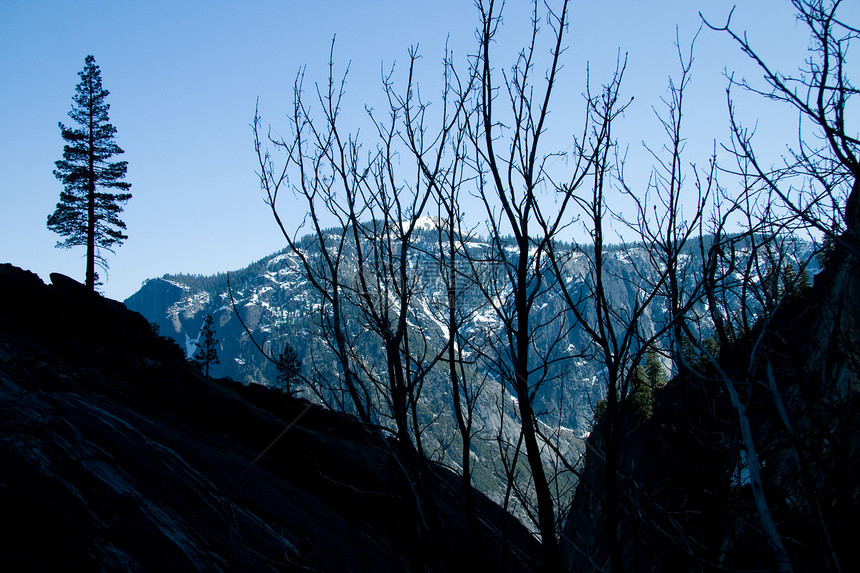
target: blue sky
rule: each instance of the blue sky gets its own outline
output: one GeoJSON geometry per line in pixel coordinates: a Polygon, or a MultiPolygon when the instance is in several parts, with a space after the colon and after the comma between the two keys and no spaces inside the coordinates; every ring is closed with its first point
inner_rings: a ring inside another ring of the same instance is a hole
{"type": "MultiPolygon", "coordinates": [[[[0,3],[0,174],[0,261],[30,269],[46,279],[55,270],[83,281],[84,251],[53,248],[59,237],[45,228],[46,217],[54,210],[62,186],[51,173],[63,150],[57,122],[70,123],[67,114],[85,55],[94,54],[109,92],[110,116],[128,164],[133,197],[124,212],[129,238],[108,260],[110,267],[104,293],[121,301],[135,292],[143,280],[170,272],[211,273],[239,268],[285,246],[259,190],[250,125],[258,96],[263,119],[286,128],[283,115],[290,110],[293,80],[299,68],[307,65],[306,83],[326,81],[330,42],[336,34],[335,60],[339,68],[351,63],[345,112],[356,126],[364,120],[364,103],[381,104],[380,68],[405,61],[409,45],[419,44],[422,57],[419,77],[427,93],[437,94],[446,39],[460,62],[473,50],[477,11],[470,0],[401,1],[149,1],[143,2],[92,1],[4,0],[0,3]]],[[[553,105],[552,129],[559,146],[580,126],[586,61],[595,80],[609,79],[619,49],[629,55],[624,93],[635,98],[616,134],[630,146],[632,178],[648,177],[642,141],[658,148],[662,143],[652,107],[666,94],[667,78],[677,73],[675,26],[684,45],[700,27],[699,10],[716,22],[724,21],[733,3],[720,0],[605,0],[601,2],[573,2],[563,80],[553,105]]],[[[704,165],[710,148],[727,137],[724,69],[755,79],[755,71],[725,35],[703,29],[697,44],[689,97],[688,160],[704,165]]],[[[769,60],[791,71],[801,62],[807,42],[805,31],[796,24],[787,0],[749,0],[738,2],[733,22],[769,60]]],[[[738,98],[745,116],[773,129],[773,158],[785,148],[779,137],[791,137],[793,116],[758,99],[738,98]]],[[[509,58],[524,41],[522,1],[510,1],[498,48],[499,65],[510,66],[509,58]]],[[[297,227],[303,210],[297,202],[286,220],[297,227]]],[[[856,23],[860,8],[856,4],[843,15],[856,23]]]]}

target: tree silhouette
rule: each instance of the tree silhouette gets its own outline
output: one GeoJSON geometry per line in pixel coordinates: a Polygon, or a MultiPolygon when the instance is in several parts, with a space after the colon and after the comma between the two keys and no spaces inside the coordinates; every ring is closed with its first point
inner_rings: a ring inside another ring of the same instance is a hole
{"type": "Polygon", "coordinates": [[[62,137],[66,142],[63,152],[63,159],[56,162],[55,177],[64,183],[64,188],[54,213],[48,217],[47,227],[65,237],[57,246],[63,248],[86,245],[86,286],[93,291],[97,282],[96,263],[106,270],[106,261],[99,253],[99,249],[111,250],[113,244],[121,244],[127,237],[123,232],[127,226],[119,218],[123,204],[131,198],[130,183],[122,181],[126,176],[127,161],[110,162],[111,157],[125,152],[113,141],[117,129],[109,123],[107,97],[110,93],[102,87],[100,71],[92,55],[88,55],[78,83],[69,115],[80,127],[74,128],[59,123],[62,137]],[[118,193],[104,192],[105,189],[122,191],[118,193]]]}
{"type": "Polygon", "coordinates": [[[293,347],[287,342],[279,356],[276,366],[278,371],[277,379],[279,384],[283,389],[286,394],[293,395],[295,391],[294,383],[298,380],[301,373],[301,364],[293,347]]]}
{"type": "Polygon", "coordinates": [[[197,342],[197,350],[192,358],[193,361],[203,366],[206,378],[209,379],[209,372],[210,364],[220,364],[217,352],[217,347],[218,341],[215,337],[215,330],[212,324],[214,319],[211,314],[207,314],[205,318],[201,331],[203,338],[203,342],[197,342]]]}
{"type": "MultiPolygon", "coordinates": [[[[627,61],[619,55],[614,75],[597,90],[586,75],[583,126],[565,151],[547,147],[551,102],[560,70],[570,2],[560,0],[558,9],[533,1],[531,37],[509,68],[497,63],[496,49],[502,6],[492,0],[479,0],[478,47],[459,71],[446,51],[440,108],[423,99],[413,72],[418,50],[409,50],[408,84],[398,92],[392,71],[382,79],[390,108],[382,116],[373,114],[375,147],[338,127],[347,76],[338,82],[330,56],[328,82],[316,86],[316,106],[307,103],[303,69],[296,78],[288,139],[270,135],[267,149],[259,112],[254,117],[255,146],[265,198],[305,277],[319,295],[318,334],[338,357],[308,388],[322,388],[356,412],[369,412],[397,437],[405,473],[411,480],[430,466],[407,463],[422,451],[421,432],[429,426],[414,422],[425,373],[445,370],[463,449],[463,485],[470,486],[467,441],[496,429],[499,466],[507,480],[504,508],[513,494],[540,536],[544,571],[564,570],[563,552],[576,556],[584,570],[633,570],[627,524],[647,525],[708,567],[726,568],[710,555],[711,540],[677,526],[684,512],[666,510],[637,481],[629,438],[638,428],[671,427],[674,436],[704,435],[688,449],[696,455],[713,446],[726,462],[700,473],[721,487],[713,493],[730,513],[725,525],[712,518],[729,544],[760,530],[757,540],[776,563],[789,564],[783,541],[793,535],[767,503],[798,500],[793,491],[777,497],[765,490],[782,486],[770,476],[777,439],[760,448],[763,415],[748,415],[745,404],[773,394],[773,408],[800,403],[798,392],[779,394],[757,351],[738,372],[724,367],[740,341],[772,332],[769,322],[793,285],[802,288],[806,264],[793,247],[793,231],[816,230],[841,249],[858,249],[842,237],[842,203],[847,229],[860,225],[859,141],[846,126],[846,100],[857,92],[843,75],[847,43],[860,33],[821,8],[841,1],[791,0],[819,43],[808,69],[795,78],[772,72],[728,22],[723,28],[765,72],[766,89],[728,78],[732,84],[792,105],[816,138],[802,139],[785,168],[769,171],[757,162],[750,138],[730,108],[737,172],[719,166],[714,152],[704,168],[688,162],[685,150],[685,92],[691,80],[694,38],[687,53],[676,39],[680,72],[670,78],[664,110],[656,111],[667,141],[660,149],[645,148],[654,159],[652,176],[643,188],[624,179],[625,150],[615,128],[630,102],[620,88],[627,61]],[[598,425],[589,442],[592,469],[562,452],[543,394],[566,383],[562,374],[574,360],[593,363],[606,396],[597,406],[598,425]],[[499,385],[498,422],[493,429],[473,430],[459,401],[466,396],[464,366],[469,360],[485,368],[499,385]],[[558,533],[566,502],[560,470],[580,477],[577,496],[594,496],[585,515],[597,528],[593,541],[558,533]],[[437,206],[439,281],[430,289],[418,262],[428,251],[416,238],[416,223],[437,206]],[[478,201],[490,235],[470,252],[456,204],[461,185],[478,201]],[[308,215],[297,231],[288,231],[276,205],[278,194],[302,198],[308,215]],[[733,499],[731,472],[742,466],[751,468],[753,490],[733,499]],[[638,240],[615,246],[609,242],[619,229],[627,229],[638,240]],[[718,183],[719,176],[739,176],[737,192],[718,183]],[[476,307],[489,326],[466,325],[476,307]],[[548,50],[537,43],[541,25],[551,33],[548,50]],[[588,243],[570,242],[571,230],[581,229],[588,243]],[[365,338],[373,336],[376,353],[362,353],[365,338]],[[296,239],[306,223],[313,232],[305,244],[296,239]],[[438,310],[429,325],[418,305],[438,310]],[[435,348],[426,343],[434,328],[440,332],[435,348]],[[620,194],[631,210],[613,205],[620,194]],[[286,158],[276,165],[270,150],[286,158]],[[716,441],[713,428],[728,429],[716,441]],[[729,232],[739,220],[743,233],[729,232]],[[457,298],[468,284],[469,298],[457,298]],[[644,498],[655,500],[644,513],[644,498]]],[[[763,429],[785,436],[800,469],[828,461],[804,450],[801,431],[790,429],[784,416],[763,429]]],[[[854,323],[840,320],[839,343],[847,349],[857,348],[854,323]]],[[[433,505],[415,480],[416,516],[433,505]]],[[[805,479],[810,507],[833,507],[819,503],[815,480],[805,479]]],[[[823,511],[815,515],[822,540],[832,536],[823,511]]],[[[841,396],[828,407],[835,413],[848,404],[841,396]]],[[[419,526],[421,539],[433,539],[433,529],[419,526]]],[[[820,361],[836,355],[822,346],[820,361]]],[[[839,440],[828,434],[826,452],[839,440]]]]}

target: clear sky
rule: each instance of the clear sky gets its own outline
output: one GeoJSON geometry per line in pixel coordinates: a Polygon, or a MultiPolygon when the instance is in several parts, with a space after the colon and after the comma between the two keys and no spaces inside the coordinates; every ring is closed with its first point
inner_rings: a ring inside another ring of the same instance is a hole
{"type": "MultiPolygon", "coordinates": [[[[208,274],[240,268],[285,246],[259,190],[250,125],[258,96],[262,118],[282,127],[291,104],[293,80],[300,67],[307,66],[306,83],[326,81],[330,42],[336,34],[335,60],[340,69],[351,62],[346,112],[356,124],[364,120],[364,103],[380,103],[380,66],[405,61],[409,45],[420,44],[422,83],[428,93],[438,93],[442,54],[446,39],[460,62],[473,50],[477,12],[470,0],[266,1],[212,1],[148,0],[144,2],[41,0],[1,0],[0,9],[0,260],[35,271],[46,280],[54,270],[84,280],[84,249],[54,249],[59,236],[46,229],[46,218],[55,208],[62,185],[51,174],[64,146],[56,123],[72,121],[66,115],[87,54],[94,55],[109,95],[111,123],[118,129],[117,142],[124,149],[133,196],[124,213],[129,239],[108,258],[110,269],[103,292],[119,301],[133,294],[147,278],[180,272],[208,274]]],[[[556,95],[552,120],[559,143],[580,125],[586,61],[596,82],[610,77],[619,49],[629,54],[625,93],[636,97],[618,133],[636,157],[643,154],[641,141],[662,145],[652,109],[666,93],[667,78],[677,73],[675,26],[686,45],[700,26],[699,10],[715,22],[723,22],[733,4],[724,0],[604,0],[573,2],[562,88],[556,95]]],[[[688,126],[689,160],[704,164],[715,141],[727,139],[724,68],[755,78],[754,70],[725,35],[703,29],[696,47],[688,126]]],[[[796,24],[788,0],[739,0],[733,21],[767,57],[789,70],[801,62],[807,42],[805,31],[796,24]]],[[[510,54],[524,42],[522,0],[511,0],[498,54],[510,54]]],[[[746,117],[771,117],[765,103],[744,99],[746,117]]],[[[304,209],[297,202],[286,221],[297,227],[304,209]]],[[[792,116],[774,116],[774,126],[785,125],[790,138],[792,116]]],[[[856,25],[860,1],[844,13],[856,25]]],[[[775,140],[775,154],[785,147],[775,140]]]]}

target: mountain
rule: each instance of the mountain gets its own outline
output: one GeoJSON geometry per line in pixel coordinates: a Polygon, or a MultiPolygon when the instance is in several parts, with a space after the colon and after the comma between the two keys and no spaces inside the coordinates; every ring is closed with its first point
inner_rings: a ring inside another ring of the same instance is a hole
{"type": "MultiPolygon", "coordinates": [[[[172,340],[156,334],[144,317],[121,304],[91,293],[70,278],[52,274],[52,285],[46,285],[35,275],[4,263],[0,268],[0,503],[7,527],[0,539],[0,568],[7,571],[369,571],[536,570],[539,545],[524,527],[479,492],[474,494],[479,516],[476,535],[462,514],[462,481],[446,468],[431,464],[427,480],[441,524],[432,536],[418,533],[411,488],[395,458],[390,437],[346,417],[257,384],[242,384],[226,379],[208,382],[172,340]]],[[[177,298],[166,287],[157,303],[177,298]]]]}
{"type": "MultiPolygon", "coordinates": [[[[319,337],[318,297],[302,272],[297,255],[285,250],[266,257],[236,272],[226,273],[208,277],[183,275],[170,275],[146,281],[140,290],[124,302],[128,307],[140,313],[185,349],[188,356],[193,355],[205,315],[212,314],[217,333],[220,364],[213,367],[214,376],[225,376],[248,383],[276,386],[277,369],[259,351],[257,344],[269,355],[276,356],[287,342],[294,348],[307,378],[312,378],[317,368],[335,370],[335,360],[331,351],[319,337]]],[[[502,504],[507,483],[504,470],[496,465],[497,451],[494,437],[502,426],[515,429],[519,423],[509,407],[500,421],[498,402],[510,399],[510,393],[480,364],[476,362],[465,366],[469,378],[482,381],[482,391],[477,400],[475,414],[481,438],[472,442],[473,457],[480,462],[474,465],[474,481],[480,489],[502,504]]],[[[433,369],[423,385],[419,401],[422,420],[428,427],[424,440],[425,453],[457,469],[461,468],[460,445],[456,439],[456,423],[452,412],[450,382],[442,369],[433,369]]],[[[446,343],[437,312],[438,300],[446,292],[433,274],[435,254],[438,250],[434,225],[425,223],[420,230],[412,265],[422,284],[410,325],[420,325],[421,331],[413,335],[438,351],[446,343]]],[[[574,401],[565,404],[565,421],[561,430],[562,449],[574,459],[581,454],[581,435],[586,433],[591,416],[588,393],[572,387],[565,393],[575,398],[579,413],[573,412],[574,401]]],[[[385,365],[378,343],[364,333],[360,313],[352,308],[350,318],[358,350],[372,364],[385,365]]],[[[476,339],[498,324],[490,309],[482,308],[475,312],[462,331],[476,339]]],[[[488,245],[476,238],[471,244],[474,253],[482,252],[488,245]]],[[[466,303],[476,306],[479,293],[466,293],[466,303]]],[[[317,397],[306,389],[301,395],[311,400],[317,397]]],[[[306,238],[307,252],[315,253],[311,241],[306,238]]],[[[556,426],[557,421],[547,416],[547,423],[556,426]]],[[[590,378],[582,383],[589,387],[594,383],[590,378]]],[[[558,398],[551,392],[546,392],[547,398],[558,398]]]]}
{"type": "MultiPolygon", "coordinates": [[[[174,274],[147,280],[139,291],[124,301],[129,308],[141,313],[164,334],[175,339],[190,357],[195,351],[204,317],[213,314],[220,344],[218,348],[221,364],[213,367],[215,374],[266,385],[276,385],[277,369],[264,358],[241,323],[245,324],[256,342],[269,354],[276,356],[285,343],[292,344],[309,375],[312,354],[328,350],[318,343],[318,298],[301,269],[300,262],[295,254],[284,249],[237,271],[210,276],[174,274]],[[237,310],[241,314],[242,322],[236,319],[237,310]],[[232,290],[232,302],[228,286],[228,277],[232,290]]],[[[603,396],[595,367],[588,361],[580,359],[573,364],[565,364],[564,381],[542,392],[539,398],[541,409],[555,413],[546,417],[547,423],[558,423],[580,436],[590,430],[593,404],[603,396]]],[[[439,345],[446,339],[436,310],[445,294],[434,274],[438,253],[434,230],[425,224],[420,227],[412,264],[421,283],[414,307],[415,323],[420,325],[422,337],[439,345]]],[[[639,246],[611,249],[607,255],[610,296],[618,309],[631,307],[640,289],[635,269],[648,265],[648,250],[639,246]]],[[[467,294],[465,305],[476,309],[462,329],[469,337],[480,338],[488,331],[502,327],[492,309],[479,303],[480,293],[467,294]]],[[[546,322],[565,311],[562,300],[549,297],[535,312],[535,323],[546,322]]],[[[562,351],[572,355],[588,344],[583,331],[575,326],[566,335],[562,351]]],[[[571,280],[584,285],[587,278],[587,261],[581,256],[570,259],[566,266],[571,280]]],[[[475,257],[484,255],[489,246],[479,236],[468,244],[475,257]]],[[[487,374],[487,365],[476,362],[471,370],[478,377],[487,374]]],[[[643,322],[650,326],[663,316],[651,317],[649,309],[643,322]]],[[[369,347],[362,351],[368,355],[376,351],[369,347]]],[[[430,394],[437,394],[443,390],[430,388],[430,394]]],[[[362,317],[355,315],[356,324],[362,317]]]]}
{"type": "MultiPolygon", "coordinates": [[[[319,298],[304,273],[298,256],[287,249],[263,258],[242,269],[210,276],[175,274],[147,280],[139,291],[124,301],[129,308],[141,313],[167,336],[175,339],[190,357],[194,353],[205,315],[212,314],[218,331],[220,364],[213,367],[213,373],[249,383],[276,385],[277,368],[262,356],[254,341],[269,355],[276,356],[286,343],[293,346],[304,365],[305,374],[310,376],[312,359],[331,353],[319,340],[319,298]]],[[[564,317],[569,328],[549,359],[564,358],[563,365],[549,375],[560,382],[546,385],[538,394],[538,409],[553,413],[544,417],[547,423],[564,426],[580,437],[590,431],[594,405],[604,394],[599,368],[582,353],[591,344],[584,331],[565,309],[562,299],[548,292],[533,311],[534,324],[551,323],[555,317],[564,317]]],[[[419,223],[410,266],[419,284],[410,317],[420,337],[438,346],[446,340],[438,310],[447,297],[438,275],[439,246],[433,220],[425,218],[419,223]]],[[[607,248],[604,254],[606,285],[613,310],[622,315],[635,306],[644,284],[653,278],[652,252],[644,245],[618,245],[607,248]]],[[[466,335],[486,345],[487,332],[502,328],[498,317],[482,300],[482,295],[473,287],[464,294],[463,306],[474,310],[462,328],[466,335]]],[[[593,263],[593,248],[577,250],[561,245],[573,253],[564,263],[565,281],[584,292],[591,287],[590,267],[593,263]]],[[[701,249],[691,243],[684,258],[686,280],[693,283],[701,272],[701,249]]],[[[665,305],[655,304],[646,309],[640,323],[646,334],[667,320],[665,305]]],[[[477,260],[487,256],[488,242],[480,237],[470,237],[465,246],[477,260]]],[[[356,336],[356,345],[368,345],[359,353],[374,356],[376,341],[356,336]]],[[[484,377],[491,368],[476,359],[471,367],[473,376],[484,377]]],[[[300,242],[310,258],[320,253],[308,236],[300,242]]],[[[794,264],[809,257],[811,246],[802,242],[794,264]]],[[[364,327],[364,319],[355,311],[351,317],[357,331],[364,327]]],[[[703,333],[708,334],[708,316],[700,320],[703,333]]],[[[807,272],[816,273],[816,262],[813,258],[807,272]]],[[[431,395],[445,390],[431,387],[431,395]]]]}
{"type": "MultiPolygon", "coordinates": [[[[149,280],[124,304],[140,313],[192,355],[206,314],[215,317],[220,363],[212,368],[216,376],[225,376],[247,383],[277,386],[277,369],[259,350],[276,357],[287,342],[294,348],[308,380],[322,370],[337,378],[335,355],[320,337],[320,298],[306,277],[299,254],[286,250],[265,257],[238,271],[211,276],[169,275],[149,280]]],[[[536,394],[536,410],[549,431],[557,433],[558,445],[568,461],[576,461],[584,450],[582,438],[591,431],[594,407],[605,395],[604,372],[590,353],[591,341],[560,298],[548,289],[532,311],[534,324],[545,325],[535,339],[535,354],[547,357],[546,381],[536,394]]],[[[481,357],[493,337],[503,331],[499,318],[475,284],[465,290],[460,303],[471,311],[461,330],[469,342],[465,377],[482,383],[475,411],[477,435],[471,446],[475,459],[475,484],[498,502],[503,502],[507,484],[504,468],[498,466],[495,438],[501,427],[515,429],[519,423],[514,409],[499,406],[512,398],[510,388],[501,383],[491,361],[481,357]]],[[[412,338],[424,342],[432,353],[444,347],[447,337],[440,314],[448,294],[439,277],[438,222],[427,218],[419,221],[409,263],[416,286],[409,317],[412,338]]],[[[443,367],[429,373],[418,400],[422,423],[426,425],[423,445],[431,457],[460,469],[460,453],[450,396],[452,391],[443,367]]],[[[605,249],[604,260],[607,292],[614,312],[619,316],[629,315],[640,298],[643,284],[654,278],[652,252],[644,245],[618,245],[605,249]]],[[[352,307],[347,321],[355,350],[371,368],[384,368],[385,362],[378,339],[367,332],[366,320],[358,308],[352,307]]],[[[592,287],[590,270],[595,256],[592,249],[558,245],[570,253],[564,264],[564,277],[570,289],[583,293],[592,287]]],[[[654,304],[647,307],[638,322],[643,334],[648,335],[667,319],[665,304],[654,304]]],[[[463,248],[478,262],[489,259],[489,242],[474,235],[465,239],[463,248]]],[[[701,247],[692,244],[683,258],[687,269],[685,279],[692,282],[701,271],[701,247]]],[[[301,256],[318,259],[320,252],[311,236],[300,241],[301,256]]],[[[706,336],[710,324],[704,304],[698,304],[700,329],[706,336]]],[[[300,394],[313,401],[320,398],[306,388],[300,394]]],[[[345,273],[356,272],[347,257],[345,273]]],[[[807,256],[810,246],[805,245],[799,257],[807,256]]],[[[342,231],[334,229],[329,232],[335,237],[342,231]]],[[[554,462],[548,453],[547,464],[554,462]]]]}

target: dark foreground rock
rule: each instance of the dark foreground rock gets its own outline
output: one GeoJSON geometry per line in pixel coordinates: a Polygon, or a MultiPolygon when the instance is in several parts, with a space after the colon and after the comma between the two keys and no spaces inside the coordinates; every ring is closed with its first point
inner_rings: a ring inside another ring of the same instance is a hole
{"type": "Polygon", "coordinates": [[[0,508],[5,532],[0,539],[0,569],[7,571],[343,571],[460,570],[527,571],[536,568],[537,543],[519,523],[477,492],[480,534],[474,536],[461,509],[462,493],[458,476],[436,467],[428,480],[442,528],[431,538],[418,532],[411,487],[394,459],[392,445],[384,436],[349,419],[263,387],[206,381],[172,341],[154,334],[148,322],[119,303],[90,294],[58,275],[48,287],[35,275],[8,265],[0,265],[0,508]]]}
{"type": "Polygon", "coordinates": [[[647,572],[796,571],[860,571],[860,548],[856,542],[860,524],[860,249],[855,234],[845,234],[811,288],[790,294],[767,320],[761,320],[745,335],[722,343],[715,364],[708,360],[684,372],[655,393],[652,416],[628,411],[615,427],[622,438],[613,467],[606,448],[613,436],[606,415],[594,426],[562,538],[566,562],[571,572],[606,571],[614,558],[626,571],[647,572]],[[616,547],[607,542],[612,528],[605,502],[611,485],[616,490],[616,547]]]}

